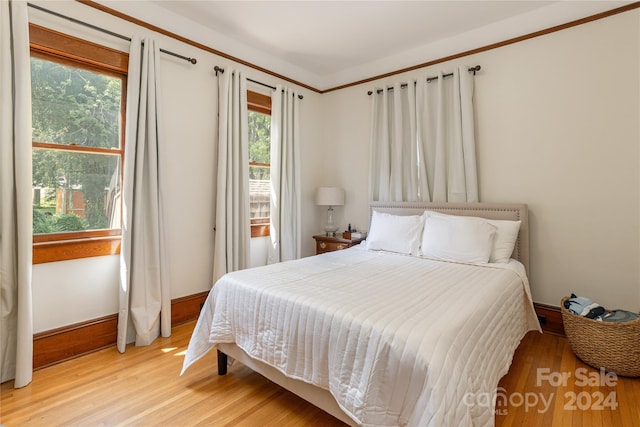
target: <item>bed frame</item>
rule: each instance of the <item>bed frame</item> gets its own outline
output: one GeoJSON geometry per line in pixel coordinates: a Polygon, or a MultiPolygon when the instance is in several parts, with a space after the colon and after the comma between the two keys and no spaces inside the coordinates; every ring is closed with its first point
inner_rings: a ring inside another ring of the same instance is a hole
{"type": "MultiPolygon", "coordinates": [[[[400,215],[411,215],[420,214],[426,209],[454,215],[473,216],[499,220],[521,220],[521,225],[518,238],[512,256],[523,264],[528,273],[529,265],[528,209],[526,204],[480,203],[436,203],[414,202],[370,202],[370,209],[369,224],[373,210],[400,215]]],[[[217,344],[218,358],[218,374],[224,376],[227,372],[228,360],[227,355],[284,388],[346,423],[353,426],[357,425],[339,406],[329,391],[300,380],[289,378],[275,368],[254,359],[249,356],[240,348],[234,344],[217,344]]]]}

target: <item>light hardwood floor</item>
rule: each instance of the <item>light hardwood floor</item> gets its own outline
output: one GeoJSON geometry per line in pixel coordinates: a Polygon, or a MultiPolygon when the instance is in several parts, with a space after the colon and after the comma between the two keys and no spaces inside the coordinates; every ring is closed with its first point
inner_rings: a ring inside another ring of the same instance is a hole
{"type": "MultiPolygon", "coordinates": [[[[113,425],[168,426],[214,425],[221,426],[343,426],[341,422],[241,365],[234,365],[226,376],[217,376],[215,350],[191,367],[183,377],[179,376],[185,350],[195,321],[174,327],[172,337],[160,339],[148,347],[129,347],[124,355],[120,355],[114,347],[34,372],[33,384],[21,389],[13,389],[12,381],[2,385],[0,399],[0,423],[7,427],[30,426],[109,426],[113,425]]],[[[593,384],[597,372],[575,358],[564,338],[546,334],[531,333],[526,336],[516,354],[510,372],[499,382],[508,405],[498,405],[497,426],[640,426],[640,379],[618,378],[611,387],[598,378],[598,385],[579,386],[588,379],[593,384]],[[604,402],[602,410],[593,408],[599,392],[606,396],[612,392],[618,406],[614,409],[604,402]],[[563,373],[572,375],[564,385],[554,386],[550,383],[563,373]],[[570,409],[572,392],[577,397],[575,410],[570,409]],[[551,403],[545,412],[540,396],[551,403]],[[533,395],[538,396],[538,403],[534,405],[533,395]],[[588,403],[591,409],[582,410],[588,403]]]]}

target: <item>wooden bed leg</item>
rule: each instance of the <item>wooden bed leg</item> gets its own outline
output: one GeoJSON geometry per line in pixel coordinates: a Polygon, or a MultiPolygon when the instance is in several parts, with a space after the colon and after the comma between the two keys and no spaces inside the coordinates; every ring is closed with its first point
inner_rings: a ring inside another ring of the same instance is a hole
{"type": "Polygon", "coordinates": [[[219,350],[217,350],[218,375],[226,375],[227,373],[227,355],[219,350]]]}

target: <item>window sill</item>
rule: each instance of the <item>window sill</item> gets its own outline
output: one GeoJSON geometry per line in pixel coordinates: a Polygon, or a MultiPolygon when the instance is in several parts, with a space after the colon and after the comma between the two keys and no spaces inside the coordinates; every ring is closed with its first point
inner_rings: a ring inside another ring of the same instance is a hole
{"type": "Polygon", "coordinates": [[[270,227],[269,223],[265,224],[252,224],[251,227],[251,238],[260,237],[268,237],[270,233],[270,227]]]}
{"type": "Polygon", "coordinates": [[[106,236],[71,240],[33,243],[33,264],[37,264],[85,258],[119,254],[120,250],[121,236],[106,236]]]}
{"type": "Polygon", "coordinates": [[[253,218],[250,220],[251,224],[251,238],[260,237],[266,237],[270,235],[270,217],[260,217],[258,218],[253,218]]]}

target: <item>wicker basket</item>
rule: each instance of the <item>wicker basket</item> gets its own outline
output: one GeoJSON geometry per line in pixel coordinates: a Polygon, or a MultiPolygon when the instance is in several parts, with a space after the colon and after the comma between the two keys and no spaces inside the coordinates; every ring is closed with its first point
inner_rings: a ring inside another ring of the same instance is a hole
{"type": "Polygon", "coordinates": [[[602,368],[622,376],[635,377],[640,377],[640,318],[627,322],[602,322],[574,314],[565,308],[563,303],[570,298],[564,297],[561,303],[561,309],[565,332],[572,350],[577,357],[589,365],[596,368],[602,368]]]}

